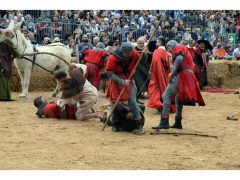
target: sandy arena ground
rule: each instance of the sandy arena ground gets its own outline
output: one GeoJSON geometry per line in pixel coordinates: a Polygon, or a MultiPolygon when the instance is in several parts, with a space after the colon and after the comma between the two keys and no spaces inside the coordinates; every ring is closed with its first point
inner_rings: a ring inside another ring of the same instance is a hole
{"type": "MultiPolygon", "coordinates": [[[[184,129],[176,131],[191,133],[194,132],[217,136],[217,138],[209,137],[190,136],[182,135],[178,136],[168,135],[151,135],[151,126],[159,122],[159,116],[154,114],[156,110],[147,108],[145,114],[146,117],[145,134],[141,136],[123,132],[114,134],[108,126],[103,133],[101,129],[104,125],[97,119],[93,119],[83,122],[72,120],[38,119],[35,114],[36,110],[32,102],[34,98],[40,95],[51,100],[50,96],[50,92],[30,92],[29,99],[18,99],[18,93],[12,93],[13,98],[17,101],[9,102],[0,102],[0,169],[32,169],[36,170],[43,169],[105,169],[169,169],[173,170],[178,169],[240,169],[240,135],[239,131],[240,123],[240,100],[237,94],[215,94],[203,93],[204,98],[207,106],[203,107],[185,107],[183,123],[184,129]],[[227,115],[234,115],[238,117],[238,121],[225,120],[227,115]]],[[[98,102],[96,106],[98,107],[108,102],[103,94],[100,93],[98,102]]],[[[172,125],[174,115],[171,115],[171,123],[172,125]]],[[[176,132],[173,130],[164,130],[168,132],[176,132]]]]}

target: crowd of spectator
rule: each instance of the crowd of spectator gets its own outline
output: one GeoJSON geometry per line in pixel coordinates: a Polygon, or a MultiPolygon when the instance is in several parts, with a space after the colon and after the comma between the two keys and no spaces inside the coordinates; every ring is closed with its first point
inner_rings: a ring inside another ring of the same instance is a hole
{"type": "Polygon", "coordinates": [[[23,21],[21,28],[26,38],[33,44],[45,45],[54,42],[61,42],[67,46],[72,50],[72,55],[76,54],[76,49],[80,50],[86,48],[94,48],[98,42],[103,42],[108,50],[112,47],[116,47],[122,42],[135,42],[139,37],[143,37],[147,40],[161,19],[155,38],[161,35],[169,39],[174,39],[183,44],[187,44],[192,40],[196,41],[202,39],[208,40],[215,48],[213,54],[215,57],[222,56],[229,58],[234,57],[233,51],[240,47],[236,44],[240,42],[240,11],[212,10],[170,10],[166,11],[160,10],[22,10],[0,10],[0,28],[6,28],[12,19],[17,22],[23,21]],[[230,33],[235,35],[235,44],[228,41],[227,36],[230,33]]]}

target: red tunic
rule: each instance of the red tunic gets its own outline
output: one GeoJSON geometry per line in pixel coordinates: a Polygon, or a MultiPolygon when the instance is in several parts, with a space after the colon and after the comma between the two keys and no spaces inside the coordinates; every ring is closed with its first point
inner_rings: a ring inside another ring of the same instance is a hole
{"type": "Polygon", "coordinates": [[[175,59],[178,55],[182,55],[184,59],[178,69],[179,74],[178,85],[178,92],[179,102],[184,105],[195,105],[197,102],[200,106],[204,106],[205,104],[200,92],[200,89],[198,81],[194,73],[194,66],[193,60],[191,54],[188,49],[184,46],[183,45],[179,45],[174,48],[173,54],[172,52],[173,62],[174,65],[175,59]],[[188,69],[193,71],[193,72],[185,71],[183,70],[188,69]]]}
{"type": "Polygon", "coordinates": [[[91,50],[93,49],[85,51],[84,61],[84,65],[85,63],[87,67],[87,71],[85,76],[89,81],[94,86],[98,89],[99,89],[101,77],[101,71],[100,71],[104,66],[104,57],[109,53],[105,50],[101,51],[97,50],[91,50]]]}
{"type": "MultiPolygon", "coordinates": [[[[151,71],[151,77],[150,82],[148,88],[149,99],[148,102],[148,107],[153,108],[157,108],[159,109],[163,107],[162,96],[169,82],[169,73],[171,72],[170,67],[170,62],[168,54],[164,49],[159,48],[154,51],[152,60],[151,71]]],[[[175,112],[175,107],[174,104],[171,108],[171,112],[175,112]]]]}
{"type": "MultiPolygon", "coordinates": [[[[49,103],[44,107],[43,112],[44,116],[48,118],[60,118],[60,109],[55,102],[51,102],[49,103]]],[[[67,112],[67,119],[75,119],[75,112],[73,108],[72,106],[71,108],[71,106],[67,104],[65,107],[67,112]]]]}
{"type": "Polygon", "coordinates": [[[195,63],[194,58],[195,60],[195,55],[197,52],[198,51],[193,48],[187,47],[187,48],[189,51],[193,59],[194,65],[194,72],[198,79],[199,79],[200,75],[200,71],[198,67],[195,63]]]}
{"type": "MultiPolygon", "coordinates": [[[[124,71],[119,64],[124,61],[119,59],[114,55],[115,54],[110,55],[107,62],[106,68],[106,72],[112,72],[116,74],[119,77],[123,79],[127,79],[134,68],[140,56],[140,54],[134,49],[132,53],[132,57],[130,63],[126,63],[128,72],[125,74],[124,75],[124,71]]],[[[107,97],[110,98],[111,101],[114,102],[116,101],[120,93],[124,86],[118,84],[110,79],[108,82],[107,97]]],[[[127,86],[125,91],[121,98],[120,97],[120,101],[127,101],[129,96],[130,86],[131,85],[127,86]]]]}

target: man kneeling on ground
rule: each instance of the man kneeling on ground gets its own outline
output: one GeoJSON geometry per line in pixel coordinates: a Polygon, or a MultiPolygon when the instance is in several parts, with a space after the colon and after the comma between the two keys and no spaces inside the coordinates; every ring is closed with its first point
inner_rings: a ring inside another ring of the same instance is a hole
{"type": "Polygon", "coordinates": [[[60,71],[56,73],[54,77],[63,84],[63,90],[62,95],[60,100],[58,100],[58,104],[61,108],[62,107],[66,104],[67,104],[73,100],[77,101],[77,110],[75,114],[77,120],[86,120],[92,118],[98,118],[102,119],[104,118],[104,114],[99,112],[95,112],[93,109],[93,105],[97,102],[98,94],[98,92],[96,88],[92,85],[90,83],[84,76],[86,68],[86,67],[87,66],[78,64],[80,65],[75,64],[76,66],[77,67],[68,74],[67,75],[64,71],[60,71]]]}

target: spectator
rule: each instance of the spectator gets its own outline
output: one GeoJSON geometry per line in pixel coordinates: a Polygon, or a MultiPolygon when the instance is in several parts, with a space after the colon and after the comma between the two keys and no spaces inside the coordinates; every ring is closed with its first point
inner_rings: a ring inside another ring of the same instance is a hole
{"type": "Polygon", "coordinates": [[[36,30],[35,25],[36,27],[35,23],[32,22],[32,18],[30,14],[27,14],[25,18],[26,19],[25,24],[26,27],[28,31],[33,32],[31,33],[36,34],[36,30]]]}
{"type": "Polygon", "coordinates": [[[133,32],[127,32],[127,37],[124,42],[135,42],[135,39],[133,37],[133,32]]]}
{"type": "Polygon", "coordinates": [[[226,49],[226,56],[227,60],[232,60],[234,58],[233,47],[231,44],[227,44],[226,49]]]}
{"type": "Polygon", "coordinates": [[[186,31],[183,36],[183,40],[186,41],[192,40],[192,37],[190,32],[190,28],[186,28],[186,31]]]}
{"type": "Polygon", "coordinates": [[[28,38],[31,44],[36,45],[38,44],[36,40],[35,41],[34,33],[30,32],[28,34],[28,38]]]}
{"type": "Polygon", "coordinates": [[[97,47],[96,46],[99,42],[99,38],[95,36],[93,39],[93,47],[97,47]]]}
{"type": "Polygon", "coordinates": [[[69,41],[68,45],[66,46],[70,51],[72,57],[75,57],[76,55],[76,44],[73,38],[70,38],[69,41]]]}
{"type": "Polygon", "coordinates": [[[238,44],[237,48],[234,49],[234,57],[238,60],[240,60],[240,44],[238,44]]]}
{"type": "Polygon", "coordinates": [[[215,51],[215,58],[218,60],[222,60],[226,58],[226,52],[224,48],[224,45],[223,44],[219,44],[216,50],[215,51]]]}
{"type": "Polygon", "coordinates": [[[52,43],[51,42],[51,41],[49,37],[44,37],[43,42],[43,44],[41,45],[45,46],[52,43]]]}
{"type": "Polygon", "coordinates": [[[99,30],[98,23],[97,25],[95,20],[92,20],[90,30],[91,35],[97,36],[96,35],[98,36],[99,34],[99,30]]]}
{"type": "Polygon", "coordinates": [[[78,59],[79,63],[81,63],[83,58],[84,58],[84,53],[86,50],[93,49],[93,46],[89,41],[88,37],[85,33],[82,37],[82,43],[81,41],[78,45],[78,57],[79,55],[78,59]]]}
{"type": "Polygon", "coordinates": [[[62,28],[61,23],[59,22],[57,17],[55,16],[53,16],[52,19],[51,26],[50,24],[51,30],[51,34],[61,34],[62,28]]]}
{"type": "Polygon", "coordinates": [[[106,48],[108,45],[109,40],[107,36],[103,37],[103,43],[106,48]]]}
{"type": "Polygon", "coordinates": [[[53,40],[53,43],[60,43],[60,38],[59,37],[55,37],[53,40]]]}

